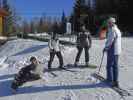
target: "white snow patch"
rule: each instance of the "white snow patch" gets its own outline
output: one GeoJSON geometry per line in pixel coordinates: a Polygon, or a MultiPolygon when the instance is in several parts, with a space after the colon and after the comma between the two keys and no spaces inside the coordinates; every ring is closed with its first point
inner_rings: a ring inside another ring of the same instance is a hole
{"type": "Polygon", "coordinates": [[[0,65],[2,65],[5,61],[7,58],[7,56],[3,56],[5,57],[0,57],[0,65]]]}

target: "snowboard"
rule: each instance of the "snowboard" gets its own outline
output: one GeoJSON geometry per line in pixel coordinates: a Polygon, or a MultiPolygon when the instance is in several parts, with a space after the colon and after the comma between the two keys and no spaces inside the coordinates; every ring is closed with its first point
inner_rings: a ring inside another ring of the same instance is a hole
{"type": "Polygon", "coordinates": [[[15,89],[11,88],[11,93],[13,94],[17,94],[19,92],[19,88],[24,88],[25,87],[32,88],[32,87],[41,85],[42,86],[43,85],[44,86],[46,82],[46,80],[41,78],[42,79],[35,80],[31,80],[26,82],[21,86],[18,87],[18,89],[15,89]]]}

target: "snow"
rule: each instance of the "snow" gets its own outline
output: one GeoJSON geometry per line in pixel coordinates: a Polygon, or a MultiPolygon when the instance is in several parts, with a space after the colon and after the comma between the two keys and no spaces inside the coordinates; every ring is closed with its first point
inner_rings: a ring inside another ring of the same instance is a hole
{"type": "MultiPolygon", "coordinates": [[[[83,68],[67,68],[72,71],[58,70],[56,70],[52,72],[58,76],[54,77],[51,73],[46,72],[42,75],[43,79],[32,82],[27,82],[24,86],[20,87],[17,93],[18,94],[12,94],[11,91],[10,86],[14,76],[19,70],[21,68],[28,64],[29,64],[29,58],[32,56],[36,56],[43,64],[40,66],[44,67],[44,71],[47,67],[47,63],[49,58],[48,45],[46,42],[41,42],[32,40],[16,39],[17,40],[12,40],[7,42],[7,43],[0,47],[0,100],[45,100],[98,100],[121,100],[121,98],[116,92],[109,88],[103,83],[97,80],[93,77],[92,78],[92,73],[99,71],[97,70],[99,69],[83,68]]],[[[133,94],[133,80],[132,76],[133,70],[133,45],[132,47],[133,39],[131,38],[123,38],[122,40],[123,48],[123,52],[120,58],[120,69],[119,67],[120,73],[119,78],[120,84],[123,88],[127,90],[132,94],[133,94]]],[[[90,52],[90,63],[99,66],[99,65],[101,61],[102,54],[102,50],[104,46],[105,41],[103,40],[98,40],[94,39],[92,47],[89,52],[90,52]]],[[[65,46],[62,50],[64,60],[64,64],[67,66],[67,64],[73,64],[77,51],[75,47],[65,46]]],[[[105,54],[104,59],[100,73],[101,75],[106,76],[105,72],[106,72],[105,68],[106,62],[106,56],[105,54]]],[[[56,56],[55,58],[52,67],[54,68],[58,67],[58,60],[56,56]]],[[[84,51],[81,57],[80,62],[80,63],[84,63],[84,51]]],[[[125,97],[125,100],[133,100],[133,96],[128,96],[130,97],[125,97]]]]}
{"type": "Polygon", "coordinates": [[[74,35],[70,36],[72,37],[60,37],[59,40],[70,42],[75,43],[76,42],[76,38],[78,38],[74,35]]]}
{"type": "Polygon", "coordinates": [[[0,40],[7,40],[7,37],[0,36],[0,40]]]}
{"type": "Polygon", "coordinates": [[[47,33],[36,33],[38,34],[35,33],[33,34],[28,34],[28,36],[38,37],[42,38],[46,38],[49,39],[50,37],[51,36],[47,33]]]}
{"type": "Polygon", "coordinates": [[[8,57],[4,56],[0,58],[0,65],[2,65],[7,58],[8,57]]]}

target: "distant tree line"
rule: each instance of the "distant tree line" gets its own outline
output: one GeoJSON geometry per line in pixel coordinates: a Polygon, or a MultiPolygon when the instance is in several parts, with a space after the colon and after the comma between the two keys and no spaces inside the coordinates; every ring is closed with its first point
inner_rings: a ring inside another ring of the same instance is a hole
{"type": "Polygon", "coordinates": [[[32,21],[23,20],[22,24],[18,27],[19,31],[25,33],[36,33],[51,32],[55,32],[60,34],[64,34],[66,31],[66,25],[67,17],[66,17],[64,12],[63,11],[62,16],[61,18],[55,17],[47,16],[44,14],[43,13],[41,17],[35,17],[32,19],[30,20],[32,21]]]}
{"type": "Polygon", "coordinates": [[[64,11],[62,14],[62,17],[61,18],[55,17],[47,16],[44,14],[43,13],[41,17],[35,17],[30,20],[31,21],[24,19],[16,26],[15,27],[15,31],[16,29],[15,33],[26,33],[24,34],[33,33],[41,33],[48,32],[52,32],[56,30],[56,33],[60,34],[64,34],[66,31],[66,23],[67,19],[66,21],[67,17],[65,15],[64,11]]]}

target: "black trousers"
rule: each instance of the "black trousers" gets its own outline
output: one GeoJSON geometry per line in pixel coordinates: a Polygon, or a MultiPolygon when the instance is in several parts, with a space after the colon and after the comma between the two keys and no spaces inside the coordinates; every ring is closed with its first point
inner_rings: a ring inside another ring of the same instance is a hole
{"type": "Polygon", "coordinates": [[[87,47],[77,47],[78,51],[75,61],[75,62],[79,62],[80,57],[83,50],[84,48],[85,52],[85,62],[89,62],[89,47],[85,46],[87,47]]]}
{"type": "Polygon", "coordinates": [[[48,68],[51,68],[51,65],[53,61],[55,55],[58,57],[60,65],[60,67],[63,67],[63,59],[62,55],[60,51],[57,52],[53,50],[53,51],[50,52],[50,59],[48,63],[48,68]]]}
{"type": "Polygon", "coordinates": [[[17,74],[15,77],[15,78],[12,83],[11,86],[12,89],[16,89],[20,86],[22,86],[25,82],[30,81],[32,81],[40,79],[40,75],[31,73],[27,73],[23,74],[17,74]]]}

